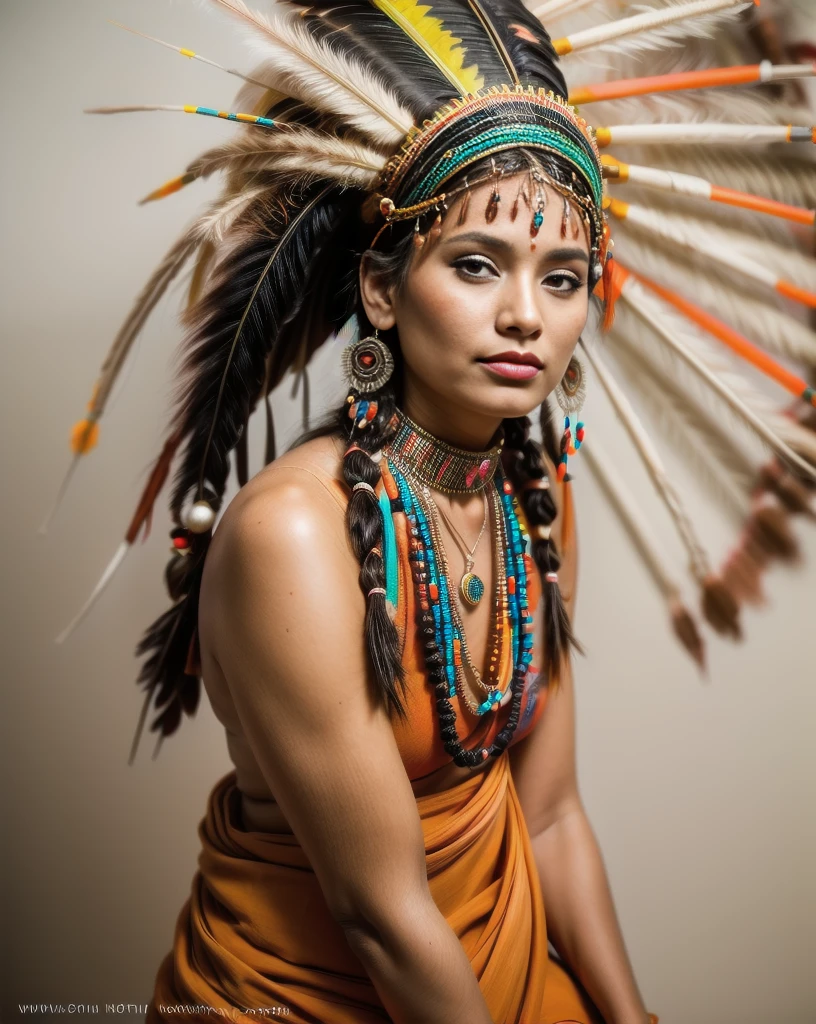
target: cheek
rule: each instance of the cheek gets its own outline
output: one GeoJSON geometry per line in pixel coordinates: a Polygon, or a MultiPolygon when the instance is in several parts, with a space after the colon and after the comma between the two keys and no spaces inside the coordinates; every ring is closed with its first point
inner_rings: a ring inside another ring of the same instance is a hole
{"type": "Polygon", "coordinates": [[[445,273],[445,268],[418,268],[407,285],[397,308],[397,322],[403,351],[409,362],[420,359],[434,358],[436,365],[460,362],[478,344],[479,330],[484,336],[486,326],[492,324],[492,311],[487,302],[486,289],[471,288],[445,273]]]}
{"type": "Polygon", "coordinates": [[[560,358],[564,352],[571,352],[586,325],[588,312],[588,296],[584,288],[580,292],[567,299],[563,299],[552,296],[545,298],[542,316],[548,341],[554,358],[560,358]]]}

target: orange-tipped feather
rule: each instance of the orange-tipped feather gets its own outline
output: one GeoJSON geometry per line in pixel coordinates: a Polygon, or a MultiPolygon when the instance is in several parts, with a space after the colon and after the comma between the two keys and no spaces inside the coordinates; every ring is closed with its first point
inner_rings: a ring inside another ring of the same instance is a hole
{"type": "Polygon", "coordinates": [[[86,454],[94,448],[98,442],[99,432],[99,426],[97,422],[86,418],[77,422],[72,429],[70,442],[72,452],[76,455],[82,455],[86,454]]]}

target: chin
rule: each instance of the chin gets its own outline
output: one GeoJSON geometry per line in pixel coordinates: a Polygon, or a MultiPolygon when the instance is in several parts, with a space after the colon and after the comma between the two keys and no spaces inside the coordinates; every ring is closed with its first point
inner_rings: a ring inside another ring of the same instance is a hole
{"type": "Polygon", "coordinates": [[[498,386],[480,394],[483,399],[475,404],[473,392],[468,396],[466,405],[472,408],[474,413],[482,416],[493,415],[500,419],[528,416],[537,411],[549,392],[543,391],[538,386],[534,389],[530,388],[498,386]]]}

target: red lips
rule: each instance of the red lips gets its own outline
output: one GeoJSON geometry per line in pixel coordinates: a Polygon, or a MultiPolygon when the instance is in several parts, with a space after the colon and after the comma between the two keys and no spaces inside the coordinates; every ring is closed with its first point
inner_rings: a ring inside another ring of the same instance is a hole
{"type": "Polygon", "coordinates": [[[483,362],[509,362],[530,365],[543,370],[543,364],[533,353],[508,350],[488,357],[477,360],[483,362]]]}

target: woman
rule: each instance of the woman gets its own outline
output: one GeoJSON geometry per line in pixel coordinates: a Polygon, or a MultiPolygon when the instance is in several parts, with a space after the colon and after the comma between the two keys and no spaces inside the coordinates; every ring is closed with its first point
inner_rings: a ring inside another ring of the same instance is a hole
{"type": "MultiPolygon", "coordinates": [[[[594,292],[610,300],[623,289],[609,259],[602,164],[594,132],[570,105],[550,37],[520,3],[424,6],[346,3],[261,18],[233,0],[217,0],[258,32],[268,50],[238,104],[261,112],[238,141],[209,152],[158,196],[222,167],[230,176],[226,195],[169,255],[117,343],[110,365],[116,368],[150,306],[191,253],[200,248],[188,315],[188,351],[176,422],[128,535],[135,537],[183,440],[171,507],[178,523],[166,582],[175,602],[144,637],[146,697],[163,710],[152,727],[169,736],[197,704],[200,676],[227,735],[235,770],[215,785],[202,826],[200,868],[157,979],[148,1020],[262,1014],[327,1024],[351,1021],[642,1024],[649,1019],[627,958],[600,856],[576,785],[570,656],[576,552],[567,460],[582,443],[583,368],[575,353],[594,292]],[[371,324],[342,354],[349,391],[340,409],[277,460],[246,482],[246,424],[255,406],[293,366],[302,370],[331,330],[354,330],[371,324]],[[234,447],[243,488],[213,531],[234,447]],[[567,417],[560,445],[553,434],[546,401],[553,392],[567,417]],[[541,422],[543,448],[531,437],[531,413],[541,422]]],[[[712,618],[732,628],[737,606],[722,581],[701,573],[712,618]]],[[[104,376],[74,446],[84,452],[116,370],[104,376]]]]}
{"type": "MultiPolygon", "coordinates": [[[[398,623],[407,634],[405,696],[408,720],[392,725],[366,669],[364,591],[379,581],[370,554],[362,570],[346,537],[348,485],[381,475],[364,450],[343,456],[347,444],[339,429],[296,446],[246,485],[221,520],[208,555],[201,592],[200,625],[202,672],[213,706],[230,733],[230,751],[238,772],[218,798],[231,839],[219,852],[234,867],[247,833],[255,833],[278,870],[261,884],[233,894],[264,936],[287,936],[290,915],[320,903],[319,916],[310,920],[302,955],[294,956],[287,938],[260,973],[278,976],[263,998],[289,1007],[296,1020],[381,1020],[381,1004],[393,1020],[599,1020],[591,1001],[556,963],[547,963],[547,935],[537,877],[549,895],[549,934],[560,938],[608,1021],[646,1021],[618,931],[597,847],[578,798],[573,749],[573,697],[568,673],[550,703],[546,687],[537,693],[543,664],[542,609],[534,574],[529,577],[530,607],[538,613],[519,724],[507,753],[473,767],[451,765],[436,728],[410,603],[410,562],[404,557],[398,623]],[[308,872],[294,889],[289,868],[295,835],[301,848],[297,868],[308,872]],[[431,837],[452,834],[434,849],[431,837]],[[348,950],[364,968],[354,970],[348,950]]],[[[449,208],[439,235],[420,249],[410,244],[403,284],[398,271],[383,274],[373,258],[363,260],[359,284],[366,317],[381,332],[396,330],[403,374],[395,405],[427,445],[414,463],[404,441],[385,451],[379,464],[389,488],[387,452],[398,458],[412,484],[426,479],[422,468],[452,444],[479,462],[511,420],[505,445],[520,448],[526,413],[537,410],[565,373],[588,312],[589,240],[582,230],[567,246],[560,233],[560,216],[545,217],[534,250],[530,244],[529,217],[511,217],[511,197],[528,185],[522,152],[505,152],[503,166],[523,165],[503,178],[500,210],[490,224],[482,214],[494,188],[493,180],[462,194],[449,208]],[[471,196],[460,224],[463,195],[471,196]]],[[[486,491],[431,489],[440,513],[441,549],[457,582],[466,564],[457,548],[458,536],[473,553],[472,571],[494,593],[493,510],[483,532],[486,491]]],[[[180,955],[179,937],[198,934],[215,907],[202,905],[181,921],[176,951],[166,960],[154,1001],[168,1004],[204,1001],[222,993],[210,977],[202,989],[198,949],[180,955]]],[[[487,601],[459,605],[471,658],[484,677],[493,609],[487,601]]],[[[494,732],[507,722],[503,709],[485,719],[457,701],[460,739],[485,746],[484,725],[494,732]]],[[[540,484],[544,465],[534,444],[523,446],[530,465],[519,477],[540,484]]],[[[376,529],[358,505],[357,544],[368,552],[376,529]]],[[[401,551],[408,548],[405,513],[393,513],[401,551]]],[[[560,210],[560,193],[542,184],[550,211],[560,210]]],[[[207,880],[221,901],[229,879],[207,880]]],[[[369,451],[377,436],[369,426],[359,438],[369,451]]],[[[470,700],[483,698],[471,678],[465,678],[470,700]]],[[[375,498],[353,492],[380,517],[375,498]]]]}

